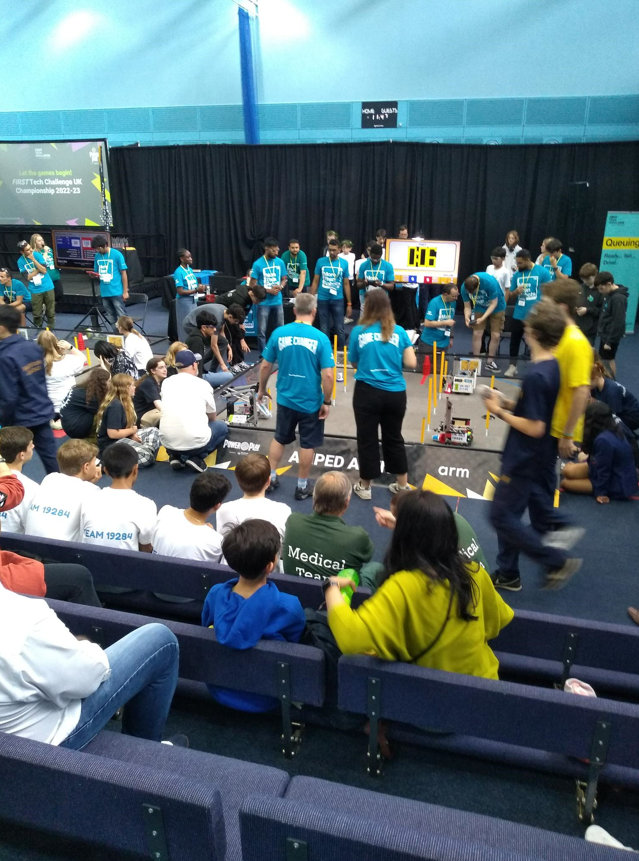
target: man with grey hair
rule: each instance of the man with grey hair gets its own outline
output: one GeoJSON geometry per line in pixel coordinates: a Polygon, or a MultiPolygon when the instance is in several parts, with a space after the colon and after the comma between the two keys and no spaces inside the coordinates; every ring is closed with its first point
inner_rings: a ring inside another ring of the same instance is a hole
{"type": "Polygon", "coordinates": [[[288,517],[282,548],[282,560],[284,572],[291,575],[321,580],[334,576],[344,569],[354,569],[358,574],[361,585],[375,589],[377,573],[384,567],[379,563],[371,562],[374,550],[370,537],[363,527],[347,525],[342,518],[350,503],[352,492],[351,482],[343,472],[329,471],[318,479],[313,492],[313,513],[308,515],[293,513],[288,517]]]}
{"type": "Polygon", "coordinates": [[[258,402],[262,402],[266,394],[268,382],[276,361],[278,365],[276,430],[269,452],[271,471],[270,492],[280,486],[276,471],[286,445],[295,441],[298,428],[300,447],[298,480],[294,498],[302,500],[312,495],[312,487],[308,480],[315,448],[322,445],[324,436],[324,422],[329,413],[333,382],[334,357],[328,337],[312,325],[318,308],[315,296],[308,294],[298,294],[295,299],[295,322],[276,328],[264,349],[259,379],[258,402]]]}

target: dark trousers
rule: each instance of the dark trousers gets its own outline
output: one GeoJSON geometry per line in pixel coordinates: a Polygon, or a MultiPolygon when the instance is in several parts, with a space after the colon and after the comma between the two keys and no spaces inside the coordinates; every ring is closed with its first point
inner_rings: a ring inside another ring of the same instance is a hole
{"type": "Polygon", "coordinates": [[[48,598],[84,605],[96,607],[103,607],[95,591],[92,575],[85,566],[74,564],[56,564],[44,564],[44,578],[47,590],[46,594],[48,598]]]}
{"type": "Polygon", "coordinates": [[[398,475],[407,473],[407,459],[402,430],[402,425],[407,403],[406,391],[396,392],[382,390],[357,380],[354,391],[353,404],[356,426],[360,477],[365,480],[371,480],[381,475],[381,469],[378,436],[378,428],[381,428],[382,451],[386,472],[398,475]]]}
{"type": "Polygon", "coordinates": [[[490,511],[490,520],[497,532],[498,540],[497,568],[502,575],[514,578],[519,576],[519,555],[521,551],[550,571],[562,567],[568,557],[564,551],[544,546],[540,538],[553,528],[553,501],[555,485],[555,470],[548,465],[535,479],[519,476],[502,477],[497,486],[490,511]],[[530,525],[523,524],[522,519],[527,508],[530,516],[530,525]]]}
{"type": "Polygon", "coordinates": [[[57,449],[53,433],[49,421],[43,424],[29,427],[34,436],[34,446],[45,468],[47,474],[59,471],[56,455],[57,449]]]}
{"type": "Polygon", "coordinates": [[[524,321],[519,319],[512,318],[511,322],[510,341],[510,358],[516,360],[518,356],[521,343],[524,333],[524,321]]]}

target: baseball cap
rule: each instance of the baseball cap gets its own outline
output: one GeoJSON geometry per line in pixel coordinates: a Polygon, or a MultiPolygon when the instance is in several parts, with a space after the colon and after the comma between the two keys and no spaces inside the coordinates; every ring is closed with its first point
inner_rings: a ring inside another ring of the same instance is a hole
{"type": "Polygon", "coordinates": [[[195,353],[190,350],[182,350],[177,352],[175,359],[177,368],[185,368],[191,366],[202,359],[202,357],[199,353],[195,353]]]}

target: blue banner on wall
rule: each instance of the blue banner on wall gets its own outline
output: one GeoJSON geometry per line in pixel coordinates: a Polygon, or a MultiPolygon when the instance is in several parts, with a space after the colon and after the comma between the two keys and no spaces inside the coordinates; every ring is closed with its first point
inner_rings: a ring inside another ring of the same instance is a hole
{"type": "Polygon", "coordinates": [[[604,235],[600,265],[600,271],[609,271],[614,275],[615,283],[623,285],[628,288],[629,295],[626,318],[626,333],[634,332],[639,296],[639,212],[608,212],[604,235]]]}

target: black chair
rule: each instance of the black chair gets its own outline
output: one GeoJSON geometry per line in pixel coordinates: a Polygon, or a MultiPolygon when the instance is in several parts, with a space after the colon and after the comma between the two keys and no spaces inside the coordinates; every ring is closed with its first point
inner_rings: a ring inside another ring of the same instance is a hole
{"type": "Polygon", "coordinates": [[[135,316],[131,315],[133,320],[137,323],[142,333],[146,335],[144,328],[144,324],[146,316],[148,304],[148,296],[144,293],[130,293],[124,304],[127,308],[134,305],[143,305],[143,312],[141,316],[135,316]]]}

